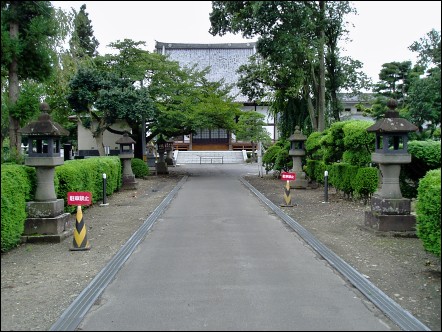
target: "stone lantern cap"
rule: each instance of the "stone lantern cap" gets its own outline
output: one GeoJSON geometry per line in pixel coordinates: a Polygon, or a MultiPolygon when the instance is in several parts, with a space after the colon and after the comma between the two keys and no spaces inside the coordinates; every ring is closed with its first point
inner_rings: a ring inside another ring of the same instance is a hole
{"type": "Polygon", "coordinates": [[[119,144],[132,144],[136,143],[135,140],[134,140],[129,136],[127,132],[125,132],[122,137],[121,137],[114,143],[119,144]]]}
{"type": "Polygon", "coordinates": [[[57,123],[51,120],[50,115],[46,112],[49,111],[49,105],[46,103],[40,103],[40,109],[42,112],[37,121],[32,122],[23,128],[19,129],[19,131],[22,135],[33,136],[47,136],[56,137],[65,136],[69,135],[69,131],[65,129],[57,123]]]}
{"type": "Polygon", "coordinates": [[[293,134],[289,137],[289,141],[306,141],[307,139],[308,138],[304,135],[302,133],[299,126],[295,126],[295,130],[293,134]]]}
{"type": "Polygon", "coordinates": [[[379,120],[374,124],[366,129],[368,133],[369,132],[384,133],[393,133],[391,134],[400,133],[404,133],[417,131],[418,127],[411,123],[407,120],[399,117],[399,113],[396,109],[397,105],[397,101],[391,98],[387,103],[389,110],[385,114],[384,118],[379,120]]]}

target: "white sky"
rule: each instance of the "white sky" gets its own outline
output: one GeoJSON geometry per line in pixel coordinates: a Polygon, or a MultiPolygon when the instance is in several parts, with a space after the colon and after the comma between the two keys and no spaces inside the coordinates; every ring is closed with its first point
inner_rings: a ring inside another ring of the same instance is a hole
{"type": "MultiPolygon", "coordinates": [[[[100,43],[99,54],[111,53],[111,49],[105,48],[109,43],[125,39],[131,39],[135,41],[146,41],[146,50],[153,51],[155,46],[155,41],[175,43],[211,43],[248,42],[239,35],[213,36],[208,32],[210,27],[209,14],[211,10],[211,1],[52,1],[53,6],[67,10],[72,7],[79,12],[81,4],[86,4],[86,11],[89,15],[93,28],[95,37],[100,43]]],[[[355,1],[351,3],[357,8],[358,16],[347,17],[353,22],[354,27],[350,29],[350,37],[353,41],[345,45],[345,54],[364,63],[363,71],[376,83],[382,64],[395,61],[411,61],[415,64],[417,54],[408,50],[408,46],[423,37],[432,29],[441,30],[441,1],[355,1]]]]}

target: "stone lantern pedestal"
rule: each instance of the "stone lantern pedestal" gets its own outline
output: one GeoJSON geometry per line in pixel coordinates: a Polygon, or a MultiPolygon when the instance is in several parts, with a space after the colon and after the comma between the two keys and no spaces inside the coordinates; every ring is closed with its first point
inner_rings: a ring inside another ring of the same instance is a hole
{"type": "Polygon", "coordinates": [[[46,112],[50,110],[48,104],[42,103],[40,107],[42,113],[37,121],[31,123],[19,130],[23,135],[28,137],[28,145],[29,143],[28,156],[25,160],[25,165],[36,167],[37,185],[35,195],[35,201],[27,202],[26,208],[28,217],[25,222],[23,240],[27,242],[59,242],[73,233],[73,224],[70,217],[70,213],[64,213],[64,200],[56,198],[54,183],[55,167],[64,163],[64,159],[60,153],[60,137],[68,135],[70,133],[52,120],[46,112]]]}
{"type": "Polygon", "coordinates": [[[370,211],[366,211],[364,226],[369,229],[384,232],[415,233],[415,226],[416,222],[415,215],[411,215],[411,200],[403,197],[402,196],[399,184],[399,177],[401,168],[401,164],[411,163],[411,155],[407,153],[408,132],[416,131],[418,128],[406,120],[399,117],[399,113],[395,109],[398,103],[394,100],[390,100],[387,105],[391,109],[385,113],[385,117],[367,129],[367,132],[376,132],[376,144],[375,151],[372,155],[372,162],[379,164],[379,167],[382,178],[382,188],[371,197],[370,207],[370,211]]]}
{"type": "Polygon", "coordinates": [[[165,148],[166,154],[165,161],[168,166],[175,166],[175,164],[173,156],[173,140],[167,140],[165,144],[165,148]]]}
{"type": "Polygon", "coordinates": [[[289,137],[289,141],[291,142],[291,146],[289,151],[289,155],[293,157],[293,163],[292,172],[296,173],[296,178],[294,181],[290,181],[290,187],[297,189],[306,189],[308,184],[308,180],[306,179],[306,175],[302,168],[302,159],[305,155],[304,142],[308,139],[300,130],[299,126],[296,126],[294,134],[289,137]]]}
{"type": "Polygon", "coordinates": [[[160,136],[157,141],[157,149],[159,156],[159,158],[156,164],[156,168],[157,174],[167,174],[169,173],[167,163],[164,158],[164,155],[166,151],[166,147],[168,142],[160,135],[160,136]]]}
{"type": "Polygon", "coordinates": [[[147,151],[146,155],[147,165],[151,174],[154,173],[156,174],[156,161],[157,163],[156,151],[155,147],[152,142],[150,142],[147,147],[147,151]]]}
{"type": "Polygon", "coordinates": [[[122,185],[122,189],[129,190],[138,189],[138,182],[135,181],[135,176],[133,173],[131,165],[131,161],[134,157],[133,143],[134,145],[135,141],[130,137],[129,137],[128,133],[124,133],[122,137],[115,142],[115,143],[120,145],[120,149],[119,158],[122,160],[123,164],[122,185]]]}

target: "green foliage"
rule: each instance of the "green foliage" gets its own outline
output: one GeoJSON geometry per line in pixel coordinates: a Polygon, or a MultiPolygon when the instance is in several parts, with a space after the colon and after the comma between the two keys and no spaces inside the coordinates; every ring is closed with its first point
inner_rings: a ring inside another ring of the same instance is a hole
{"type": "Polygon", "coordinates": [[[70,49],[71,53],[74,57],[81,58],[85,56],[93,57],[97,55],[97,49],[99,45],[98,40],[94,37],[93,32],[91,21],[88,17],[89,14],[86,11],[86,6],[84,3],[80,8],[80,12],[78,13],[75,12],[74,25],[74,31],[71,38],[70,43],[70,49]]]}
{"type": "Polygon", "coordinates": [[[422,240],[424,249],[440,257],[441,253],[441,169],[440,169],[431,170],[419,181],[418,194],[416,208],[416,218],[417,222],[416,227],[418,237],[422,240]]]}
{"type": "Polygon", "coordinates": [[[235,132],[236,138],[239,140],[243,140],[257,142],[263,142],[268,143],[271,139],[268,132],[264,127],[266,124],[264,121],[265,115],[259,113],[253,112],[242,112],[239,117],[235,132]]]}
{"type": "Polygon", "coordinates": [[[351,180],[351,184],[355,195],[362,197],[367,203],[368,198],[377,190],[378,180],[379,179],[378,174],[378,168],[374,167],[362,167],[358,168],[356,176],[351,180]]]}
{"type": "Polygon", "coordinates": [[[324,183],[324,174],[325,170],[327,170],[325,163],[321,160],[317,160],[307,159],[306,165],[304,167],[306,174],[312,181],[316,181],[318,183],[324,183]]]}
{"type": "Polygon", "coordinates": [[[324,101],[318,88],[319,83],[323,77],[327,76],[327,98],[331,99],[334,118],[338,119],[337,92],[343,88],[351,90],[358,87],[366,87],[366,75],[357,71],[362,67],[361,63],[340,56],[338,43],[347,35],[345,16],[355,10],[348,1],[329,1],[323,2],[289,1],[278,2],[268,1],[255,2],[251,1],[212,1],[212,11],[210,15],[211,28],[209,32],[213,35],[223,35],[228,32],[241,33],[245,38],[258,37],[256,57],[251,63],[240,68],[240,86],[243,93],[253,100],[262,99],[266,92],[271,95],[271,105],[274,115],[279,119],[278,125],[282,131],[282,137],[288,137],[294,130],[289,128],[295,125],[305,128],[306,120],[310,122],[309,127],[313,130],[324,131],[325,115],[323,107],[316,107],[316,113],[313,104],[324,101]],[[318,65],[325,62],[325,67],[318,65]]]}
{"type": "Polygon", "coordinates": [[[59,186],[57,192],[57,197],[65,200],[65,212],[75,212],[75,206],[69,206],[67,203],[67,192],[91,192],[93,204],[103,199],[103,173],[106,173],[106,193],[111,194],[120,188],[122,184],[121,176],[122,172],[121,162],[119,158],[114,155],[109,157],[95,157],[91,158],[66,161],[63,165],[58,166],[54,169],[59,180],[59,186]]]}
{"type": "Polygon", "coordinates": [[[325,132],[320,142],[323,148],[323,159],[325,163],[330,164],[342,160],[342,155],[345,150],[344,145],[344,133],[343,128],[349,121],[340,121],[332,124],[325,132]]]}
{"type": "Polygon", "coordinates": [[[268,148],[265,152],[262,159],[266,172],[273,169],[279,171],[283,170],[288,171],[292,166],[292,159],[289,155],[290,143],[288,140],[283,139],[279,139],[276,143],[268,148]]]}
{"type": "Polygon", "coordinates": [[[57,33],[57,25],[55,18],[54,9],[49,1],[9,1],[2,3],[1,16],[2,43],[1,44],[2,50],[1,63],[3,73],[3,68],[8,68],[15,55],[18,65],[18,75],[20,80],[30,79],[34,79],[38,81],[43,81],[50,75],[52,68],[53,54],[50,48],[53,40],[57,33]],[[9,29],[11,22],[18,22],[19,35],[18,39],[11,37],[9,33],[9,29]]]}
{"type": "Polygon", "coordinates": [[[322,160],[323,155],[322,146],[321,141],[322,143],[323,136],[327,134],[327,130],[323,132],[313,132],[308,136],[306,142],[305,140],[305,145],[306,155],[308,158],[318,160],[322,160]]]}
{"type": "Polygon", "coordinates": [[[269,147],[265,152],[262,158],[262,161],[267,172],[273,169],[274,169],[276,161],[278,155],[281,150],[281,146],[275,143],[275,144],[269,147]]]}
{"type": "Polygon", "coordinates": [[[25,167],[23,166],[11,164],[2,164],[1,167],[1,245],[1,251],[5,252],[17,246],[20,242],[20,238],[24,230],[24,223],[27,217],[25,209],[26,207],[26,199],[31,196],[31,189],[30,182],[28,178],[28,174],[25,167]]]}
{"type": "Polygon", "coordinates": [[[351,165],[347,163],[341,163],[336,163],[332,164],[329,172],[329,176],[330,184],[338,190],[341,191],[350,198],[353,194],[354,190],[352,183],[353,178],[354,178],[358,171],[358,166],[351,165]]]}
{"type": "Polygon", "coordinates": [[[400,184],[402,195],[407,198],[412,198],[417,196],[417,189],[419,184],[419,180],[424,177],[426,173],[430,170],[439,168],[441,163],[441,141],[436,141],[429,140],[425,141],[408,141],[408,151],[411,155],[411,163],[401,165],[400,184]]]}
{"type": "Polygon", "coordinates": [[[149,175],[149,167],[148,167],[146,162],[145,162],[141,159],[137,158],[133,158],[131,161],[131,167],[134,174],[136,178],[142,178],[149,175]]]}

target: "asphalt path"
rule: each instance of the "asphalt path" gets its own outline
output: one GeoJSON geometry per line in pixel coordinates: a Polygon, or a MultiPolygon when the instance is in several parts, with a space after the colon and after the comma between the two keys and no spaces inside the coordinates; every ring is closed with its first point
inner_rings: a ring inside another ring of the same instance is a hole
{"type": "Polygon", "coordinates": [[[241,175],[258,173],[256,165],[213,165],[183,165],[191,174],[176,195],[173,200],[85,316],[77,329],[94,331],[177,330],[185,331],[210,330],[226,331],[269,330],[305,331],[310,330],[346,330],[374,331],[399,330],[396,326],[338,273],[277,216],[262,204],[237,178],[241,175]]]}

